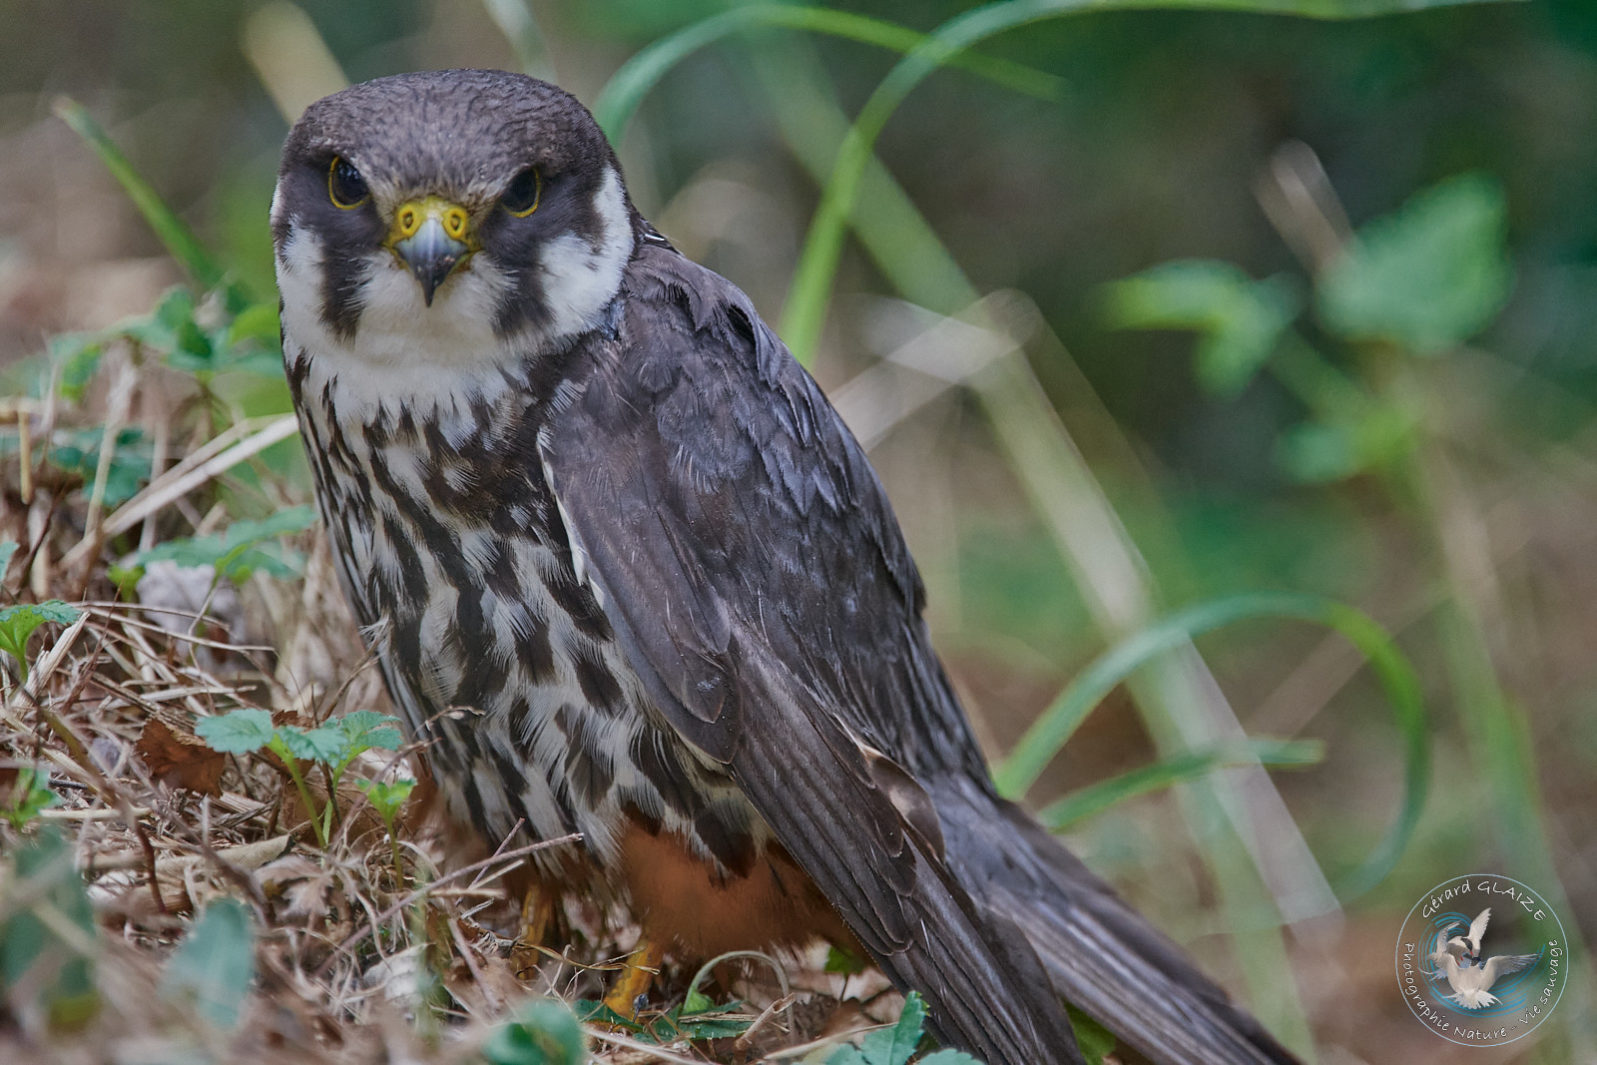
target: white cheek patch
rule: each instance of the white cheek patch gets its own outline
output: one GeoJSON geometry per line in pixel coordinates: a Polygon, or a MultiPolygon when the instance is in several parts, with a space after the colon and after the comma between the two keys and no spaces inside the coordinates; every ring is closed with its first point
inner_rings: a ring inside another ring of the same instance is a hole
{"type": "Polygon", "coordinates": [[[595,207],[604,230],[595,243],[574,234],[565,234],[546,243],[539,254],[539,264],[549,321],[544,331],[552,338],[559,338],[592,329],[619,289],[622,272],[634,249],[634,234],[619,176],[613,167],[607,167],[595,197],[595,207]]]}

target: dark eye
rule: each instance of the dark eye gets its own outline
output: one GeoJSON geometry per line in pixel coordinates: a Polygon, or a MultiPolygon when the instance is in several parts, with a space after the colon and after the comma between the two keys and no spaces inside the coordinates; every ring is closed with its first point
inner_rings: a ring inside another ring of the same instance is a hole
{"type": "Polygon", "coordinates": [[[525,217],[533,213],[538,207],[542,184],[540,172],[535,168],[527,168],[516,175],[503,194],[500,201],[505,210],[517,217],[525,217]]]}
{"type": "Polygon", "coordinates": [[[329,197],[334,205],[342,209],[352,209],[364,203],[369,195],[369,190],[363,177],[355,167],[342,157],[334,157],[329,167],[328,178],[329,197]]]}

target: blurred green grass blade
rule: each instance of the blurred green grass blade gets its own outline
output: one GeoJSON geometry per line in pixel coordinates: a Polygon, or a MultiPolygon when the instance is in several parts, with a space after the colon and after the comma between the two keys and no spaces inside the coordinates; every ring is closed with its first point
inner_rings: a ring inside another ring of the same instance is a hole
{"type": "MultiPolygon", "coordinates": [[[[949,313],[974,304],[980,296],[924,217],[878,159],[871,159],[852,220],[853,233],[886,280],[910,302],[949,313]]],[[[809,40],[787,37],[777,45],[751,49],[751,73],[793,155],[820,187],[830,174],[837,149],[850,123],[809,40]]]]}
{"type": "Polygon", "coordinates": [[[868,99],[844,141],[808,233],[778,332],[801,361],[808,361],[819,336],[841,252],[846,226],[859,190],[860,181],[881,131],[908,94],[939,67],[952,63],[962,53],[992,36],[1036,22],[1086,11],[1167,9],[1222,10],[1279,14],[1328,19],[1358,18],[1397,13],[1421,8],[1500,0],[1006,0],[977,7],[945,22],[894,66],[868,99]]]}
{"type": "Polygon", "coordinates": [[[85,141],[129,197],[173,257],[178,260],[195,280],[206,290],[217,288],[224,281],[224,272],[189,229],[161,199],[152,187],[135,171],[130,162],[86,108],[73,99],[62,97],[55,102],[53,112],[85,141]]]}
{"type": "Polygon", "coordinates": [[[512,49],[520,70],[528,75],[553,80],[553,74],[544,38],[528,0],[482,0],[484,8],[512,49]]]}
{"type": "MultiPolygon", "coordinates": [[[[927,36],[898,24],[860,14],[810,6],[770,4],[740,7],[699,21],[651,44],[632,58],[611,77],[593,110],[603,130],[616,140],[642,100],[670,69],[697,50],[740,31],[760,27],[788,28],[843,38],[907,54],[926,42],[927,36]]],[[[1065,82],[1056,76],[1012,61],[975,55],[961,55],[950,63],[1022,93],[1054,100],[1061,94],[1065,82]]]]}
{"type": "Polygon", "coordinates": [[[1343,900],[1373,887],[1397,861],[1417,824],[1429,779],[1429,751],[1420,682],[1410,664],[1381,626],[1357,609],[1323,597],[1294,593],[1251,593],[1199,603],[1146,627],[1092,662],[1035,721],[993,775],[1001,793],[1015,799],[1026,793],[1094,707],[1134,671],[1158,655],[1181,646],[1195,636],[1242,620],[1286,618],[1321,624],[1339,631],[1364,655],[1387,697],[1404,750],[1403,800],[1395,820],[1365,863],[1337,887],[1343,900]]]}
{"type": "Polygon", "coordinates": [[[1318,741],[1287,741],[1254,739],[1241,748],[1186,752],[1127,772],[1076,791],[1042,809],[1037,817],[1050,831],[1062,831],[1121,802],[1201,777],[1216,769],[1255,764],[1273,768],[1310,766],[1323,760],[1324,744],[1318,741]]]}

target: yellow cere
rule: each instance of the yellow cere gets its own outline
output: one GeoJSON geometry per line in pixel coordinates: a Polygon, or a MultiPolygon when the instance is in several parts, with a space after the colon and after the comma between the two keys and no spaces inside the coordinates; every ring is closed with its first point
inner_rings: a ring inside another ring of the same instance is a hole
{"type": "Polygon", "coordinates": [[[418,201],[410,201],[401,205],[395,214],[390,233],[390,243],[405,239],[416,234],[428,219],[437,217],[448,237],[470,244],[470,220],[468,212],[457,204],[437,196],[428,196],[418,201]]]}

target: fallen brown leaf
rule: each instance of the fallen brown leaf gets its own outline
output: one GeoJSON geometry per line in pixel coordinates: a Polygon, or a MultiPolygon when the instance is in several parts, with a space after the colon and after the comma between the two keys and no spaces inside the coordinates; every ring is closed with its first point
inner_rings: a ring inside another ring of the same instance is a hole
{"type": "Polygon", "coordinates": [[[143,728],[135,749],[154,779],[162,783],[217,797],[222,794],[221,779],[226,767],[226,755],[212,749],[196,736],[174,728],[158,717],[152,717],[143,728]]]}

